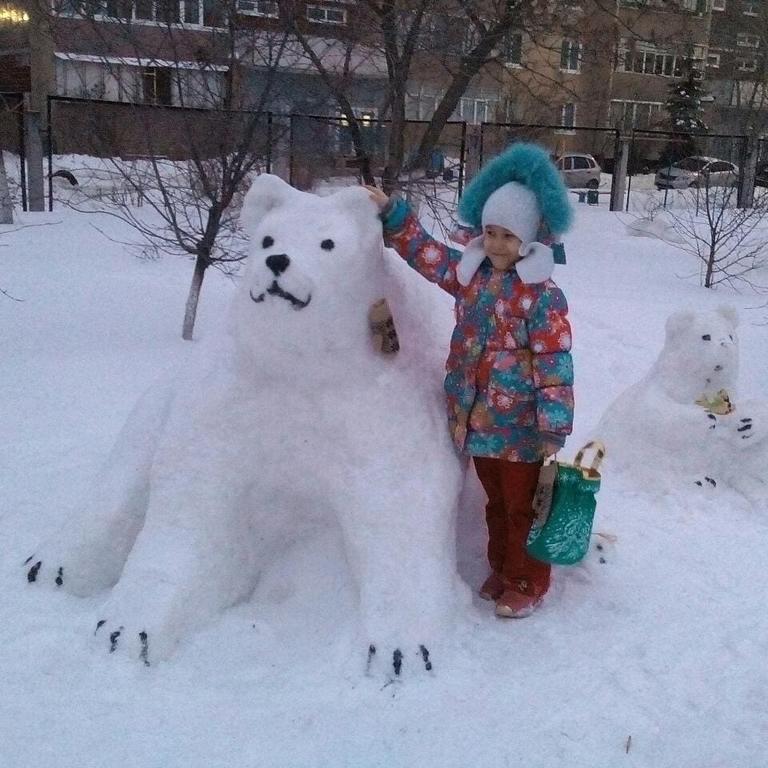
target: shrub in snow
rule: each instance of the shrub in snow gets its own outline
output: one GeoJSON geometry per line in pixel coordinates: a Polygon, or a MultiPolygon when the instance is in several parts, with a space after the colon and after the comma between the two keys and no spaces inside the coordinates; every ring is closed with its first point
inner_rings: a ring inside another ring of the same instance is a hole
{"type": "Polygon", "coordinates": [[[654,214],[634,219],[626,224],[627,233],[632,236],[653,238],[662,240],[670,243],[681,244],[685,242],[681,235],[680,235],[672,222],[661,213],[654,213],[654,214]]]}
{"type": "Polygon", "coordinates": [[[768,497],[764,470],[768,465],[768,403],[756,401],[738,401],[735,390],[738,374],[737,314],[731,308],[722,307],[716,311],[681,311],[667,318],[665,344],[656,361],[646,375],[617,398],[601,419],[597,433],[607,446],[611,464],[629,475],[641,487],[658,491],[690,487],[695,483],[711,489],[733,488],[752,500],[768,497]],[[731,413],[714,413],[712,404],[722,402],[723,389],[736,407],[731,413]]]}
{"type": "Polygon", "coordinates": [[[244,203],[242,218],[251,241],[247,272],[233,301],[227,333],[207,350],[201,349],[178,376],[148,392],[135,408],[83,507],[27,562],[28,579],[58,585],[80,595],[111,589],[97,629],[105,648],[127,652],[148,662],[167,657],[179,639],[252,594],[260,575],[279,567],[288,543],[338,526],[357,603],[358,650],[390,664],[401,653],[422,663],[433,642],[448,630],[460,587],[455,569],[454,517],[464,469],[451,444],[445,422],[441,378],[443,340],[435,339],[434,308],[409,290],[421,280],[383,250],[377,210],[364,191],[354,187],[323,198],[295,190],[274,176],[257,177],[244,203]],[[387,357],[375,351],[368,326],[368,307],[385,296],[394,310],[402,350],[387,357]]]}

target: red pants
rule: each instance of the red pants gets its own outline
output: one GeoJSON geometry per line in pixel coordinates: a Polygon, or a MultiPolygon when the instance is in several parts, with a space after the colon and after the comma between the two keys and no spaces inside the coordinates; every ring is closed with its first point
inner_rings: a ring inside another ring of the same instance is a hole
{"type": "Polygon", "coordinates": [[[541,463],[524,463],[484,457],[473,457],[478,476],[487,494],[486,518],[489,536],[488,547],[488,559],[492,570],[501,576],[506,583],[522,580],[530,581],[544,594],[549,586],[551,565],[528,556],[525,545],[534,517],[533,504],[541,463]]]}

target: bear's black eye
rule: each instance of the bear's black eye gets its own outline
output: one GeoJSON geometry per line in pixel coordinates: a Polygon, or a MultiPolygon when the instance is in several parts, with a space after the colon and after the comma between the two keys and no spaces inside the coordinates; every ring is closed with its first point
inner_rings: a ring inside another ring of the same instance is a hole
{"type": "Polygon", "coordinates": [[[707,334],[706,334],[702,336],[702,340],[709,341],[711,340],[711,335],[707,334]]]}
{"type": "Polygon", "coordinates": [[[335,244],[332,239],[326,239],[321,242],[321,249],[328,251],[333,250],[335,244]]]}
{"type": "Polygon", "coordinates": [[[274,239],[270,236],[265,236],[262,241],[262,247],[266,249],[267,248],[269,248],[274,245],[274,239]]]}

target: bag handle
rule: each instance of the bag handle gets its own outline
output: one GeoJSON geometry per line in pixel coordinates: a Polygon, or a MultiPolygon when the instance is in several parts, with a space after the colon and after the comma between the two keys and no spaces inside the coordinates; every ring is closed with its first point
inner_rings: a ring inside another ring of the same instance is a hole
{"type": "Polygon", "coordinates": [[[595,453],[592,463],[589,469],[591,471],[597,472],[605,456],[606,450],[604,444],[598,440],[594,440],[586,443],[577,453],[573,463],[575,467],[582,469],[582,461],[586,452],[590,449],[594,449],[595,453]]]}

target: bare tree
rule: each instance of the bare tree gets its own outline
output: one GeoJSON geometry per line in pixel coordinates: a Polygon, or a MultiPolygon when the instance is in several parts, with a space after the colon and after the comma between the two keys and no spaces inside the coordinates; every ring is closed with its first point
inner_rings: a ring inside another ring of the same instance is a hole
{"type": "Polygon", "coordinates": [[[403,171],[423,167],[471,83],[481,73],[501,79],[511,76],[503,66],[509,33],[525,30],[532,37],[548,29],[558,11],[559,3],[539,3],[534,0],[416,0],[363,0],[355,34],[327,45],[341,45],[346,49],[345,67],[331,67],[318,41],[305,31],[296,2],[281,3],[281,17],[287,31],[299,41],[308,60],[324,83],[349,129],[358,162],[368,183],[373,181],[360,118],[355,112],[347,89],[354,74],[353,63],[378,57],[386,71],[386,90],[380,114],[388,126],[386,161],[382,176],[385,190],[394,186],[403,171]],[[409,84],[416,71],[429,71],[440,83],[441,94],[424,129],[408,153],[406,110],[409,84]]]}
{"type": "Polygon", "coordinates": [[[676,234],[683,241],[677,247],[697,257],[700,263],[701,284],[709,289],[723,283],[734,287],[745,286],[763,292],[767,287],[760,283],[761,270],[768,266],[768,249],[763,228],[768,207],[768,195],[756,196],[754,206],[749,208],[737,208],[737,192],[735,186],[713,186],[708,183],[700,188],[681,190],[676,205],[666,209],[666,217],[672,221],[676,234]]]}
{"type": "MultiPolygon", "coordinates": [[[[206,271],[211,266],[230,271],[247,254],[237,228],[237,211],[251,173],[263,171],[269,160],[269,120],[266,109],[272,77],[256,102],[246,104],[238,83],[240,44],[236,35],[236,1],[228,0],[215,4],[216,19],[210,22],[211,30],[191,33],[177,25],[180,3],[144,3],[144,7],[161,14],[148,37],[147,27],[136,22],[138,3],[126,0],[114,3],[106,19],[101,3],[85,2],[77,14],[78,27],[68,28],[64,19],[59,26],[60,35],[89,34],[101,50],[111,52],[97,59],[105,74],[101,90],[120,94],[123,104],[90,101],[83,104],[57,104],[53,128],[61,146],[66,144],[64,129],[67,116],[88,136],[91,150],[108,168],[116,191],[105,199],[100,189],[98,207],[130,224],[143,238],[152,252],[182,253],[194,258],[194,270],[185,308],[182,335],[187,340],[192,338],[200,293],[206,271]]],[[[277,56],[267,66],[274,75],[286,37],[282,32],[276,35],[277,56]]],[[[94,84],[85,82],[83,96],[110,96],[90,91],[94,84]]]]}

